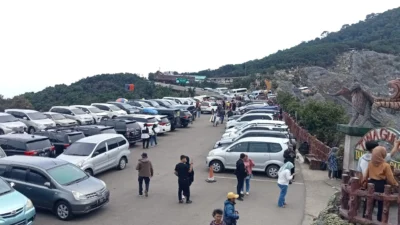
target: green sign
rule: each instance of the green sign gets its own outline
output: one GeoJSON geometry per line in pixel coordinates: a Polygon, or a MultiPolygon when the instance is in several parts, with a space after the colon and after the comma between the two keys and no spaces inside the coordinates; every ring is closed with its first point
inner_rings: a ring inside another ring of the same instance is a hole
{"type": "Polygon", "coordinates": [[[176,78],[176,83],[181,84],[188,84],[189,82],[190,81],[186,78],[176,78]]]}

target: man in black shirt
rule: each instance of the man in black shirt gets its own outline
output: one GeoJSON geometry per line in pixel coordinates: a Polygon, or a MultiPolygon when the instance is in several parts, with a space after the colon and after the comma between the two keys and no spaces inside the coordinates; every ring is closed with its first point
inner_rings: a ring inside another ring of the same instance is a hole
{"type": "Polygon", "coordinates": [[[243,153],[241,153],[240,156],[239,160],[236,163],[236,168],[235,172],[237,179],[237,193],[239,196],[239,198],[237,200],[243,201],[243,195],[241,194],[242,188],[243,190],[244,181],[247,175],[246,169],[243,161],[246,155],[243,153]]]}
{"type": "Polygon", "coordinates": [[[187,158],[185,155],[181,155],[180,158],[181,162],[176,165],[175,168],[174,174],[179,177],[178,178],[178,187],[179,185],[178,191],[178,195],[179,203],[183,203],[182,196],[182,192],[184,196],[185,194],[186,199],[186,203],[193,203],[190,199],[190,180],[189,176],[190,174],[193,170],[193,161],[188,165],[186,164],[187,160],[187,158]]]}

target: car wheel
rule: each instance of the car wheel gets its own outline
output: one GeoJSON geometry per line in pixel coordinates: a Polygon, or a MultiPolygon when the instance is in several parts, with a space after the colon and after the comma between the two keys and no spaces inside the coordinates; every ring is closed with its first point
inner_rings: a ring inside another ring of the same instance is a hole
{"type": "Polygon", "coordinates": [[[73,215],[72,214],[71,208],[69,204],[67,202],[63,201],[60,201],[56,203],[55,209],[55,213],[58,218],[65,221],[71,219],[73,215]]]}
{"type": "Polygon", "coordinates": [[[117,118],[117,116],[112,116],[112,120],[113,119],[117,118]]]}
{"type": "Polygon", "coordinates": [[[224,168],[224,166],[221,161],[217,160],[213,160],[212,162],[211,160],[210,166],[213,166],[213,170],[215,173],[219,173],[223,172],[224,168]]]}
{"type": "Polygon", "coordinates": [[[4,135],[5,134],[3,130],[0,129],[0,135],[4,135]]]}
{"type": "Polygon", "coordinates": [[[279,166],[275,165],[271,165],[267,167],[266,172],[267,176],[271,178],[277,178],[278,176],[278,172],[280,168],[279,166]]]}
{"type": "Polygon", "coordinates": [[[127,161],[125,157],[122,157],[119,161],[118,167],[116,167],[120,170],[122,170],[126,168],[127,161]]]}
{"type": "Polygon", "coordinates": [[[60,127],[61,125],[60,124],[56,124],[56,127],[60,127]]]}
{"type": "Polygon", "coordinates": [[[86,168],[85,173],[91,176],[93,176],[93,171],[91,169],[87,169],[86,168]]]}
{"type": "Polygon", "coordinates": [[[31,127],[28,129],[28,133],[31,134],[32,134],[36,131],[35,128],[31,127]]]}

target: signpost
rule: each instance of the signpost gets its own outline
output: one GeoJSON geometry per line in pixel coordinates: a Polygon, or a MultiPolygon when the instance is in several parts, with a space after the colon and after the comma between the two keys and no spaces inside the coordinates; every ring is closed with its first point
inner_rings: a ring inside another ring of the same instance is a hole
{"type": "Polygon", "coordinates": [[[186,78],[176,78],[176,83],[179,84],[189,84],[189,80],[186,78]]]}

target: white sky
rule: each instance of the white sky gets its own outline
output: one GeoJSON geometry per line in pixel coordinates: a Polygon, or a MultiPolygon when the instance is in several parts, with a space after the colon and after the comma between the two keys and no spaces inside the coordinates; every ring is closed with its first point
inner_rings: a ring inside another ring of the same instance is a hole
{"type": "Polygon", "coordinates": [[[324,31],[338,31],[343,24],[351,24],[365,19],[366,15],[373,12],[378,13],[400,6],[399,0],[338,0],[334,1],[308,0],[283,0],[279,1],[255,0],[240,1],[232,0],[200,0],[196,1],[180,0],[154,0],[150,1],[136,0],[127,1],[117,0],[110,1],[96,0],[67,0],[63,1],[45,0],[15,0],[0,2],[0,94],[10,97],[29,91],[39,91],[46,87],[62,83],[69,84],[85,77],[103,73],[131,72],[146,75],[157,70],[168,71],[192,72],[210,68],[214,69],[226,64],[234,64],[264,57],[281,49],[285,49],[319,36],[324,31]]]}

